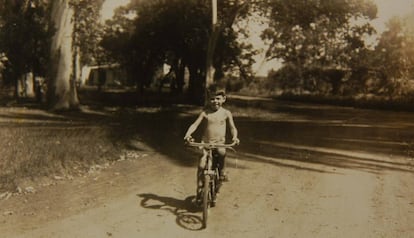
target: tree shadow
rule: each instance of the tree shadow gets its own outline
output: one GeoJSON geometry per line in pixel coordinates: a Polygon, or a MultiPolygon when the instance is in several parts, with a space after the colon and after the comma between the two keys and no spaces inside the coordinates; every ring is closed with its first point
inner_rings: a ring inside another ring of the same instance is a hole
{"type": "Polygon", "coordinates": [[[176,224],[185,229],[194,231],[203,229],[202,221],[201,217],[195,214],[201,210],[194,204],[195,196],[190,196],[182,200],[170,197],[160,196],[155,194],[147,193],[142,194],[136,194],[143,199],[140,202],[141,207],[149,209],[162,210],[172,213],[176,218],[176,224]]]}
{"type": "MultiPolygon", "coordinates": [[[[356,112],[349,108],[345,108],[309,106],[303,104],[281,105],[275,108],[287,113],[290,117],[270,119],[262,118],[258,115],[246,115],[235,117],[236,122],[242,142],[235,156],[240,160],[252,161],[282,167],[305,170],[316,172],[332,172],[331,168],[339,168],[352,169],[375,173],[386,170],[408,172],[413,170],[411,162],[407,160],[407,146],[406,141],[412,140],[414,128],[409,122],[414,116],[410,114],[401,114],[400,120],[404,123],[400,126],[392,120],[393,116],[383,112],[363,110],[356,112]],[[315,168],[309,165],[320,165],[315,168]]],[[[78,111],[35,114],[25,113],[11,113],[2,117],[11,121],[15,120],[20,122],[7,124],[11,126],[41,126],[53,128],[88,127],[99,126],[108,131],[106,135],[113,144],[120,145],[127,150],[143,152],[156,152],[162,154],[179,166],[194,167],[201,153],[195,149],[185,147],[182,139],[186,130],[196,117],[201,108],[185,105],[172,105],[141,107],[120,107],[100,105],[88,107],[84,110],[78,111]]],[[[195,137],[201,137],[197,131],[195,137]]]]}
{"type": "Polygon", "coordinates": [[[240,150],[246,160],[262,162],[273,165],[318,172],[328,172],[336,168],[351,169],[374,173],[379,173],[383,171],[414,172],[413,163],[408,159],[406,139],[411,132],[407,132],[406,128],[402,129],[381,124],[367,124],[366,126],[344,125],[338,122],[326,123],[322,124],[310,121],[266,121],[244,120],[239,123],[240,130],[249,138],[240,150]],[[261,127],[256,127],[259,122],[261,127]],[[257,128],[250,131],[249,128],[257,128]],[[309,165],[317,165],[317,167],[309,165]]]}

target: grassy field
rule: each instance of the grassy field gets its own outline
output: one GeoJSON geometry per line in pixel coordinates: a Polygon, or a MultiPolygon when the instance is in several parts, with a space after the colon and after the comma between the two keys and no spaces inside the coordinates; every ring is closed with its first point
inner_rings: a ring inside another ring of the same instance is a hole
{"type": "Polygon", "coordinates": [[[2,144],[0,151],[0,191],[8,190],[14,191],[23,180],[33,180],[45,176],[52,176],[65,177],[77,175],[87,172],[91,165],[119,159],[122,146],[108,134],[111,132],[110,121],[99,121],[99,115],[77,112],[72,112],[65,115],[53,114],[42,110],[23,107],[1,107],[0,112],[0,140],[2,144]]]}

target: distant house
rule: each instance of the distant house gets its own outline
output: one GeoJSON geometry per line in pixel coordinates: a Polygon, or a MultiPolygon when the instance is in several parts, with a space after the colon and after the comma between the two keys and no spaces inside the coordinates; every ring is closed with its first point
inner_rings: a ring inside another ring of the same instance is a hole
{"type": "Polygon", "coordinates": [[[100,85],[106,87],[123,87],[126,83],[127,75],[125,70],[118,64],[112,64],[110,65],[88,66],[84,66],[82,69],[82,75],[80,81],[80,86],[96,86],[100,85]]]}

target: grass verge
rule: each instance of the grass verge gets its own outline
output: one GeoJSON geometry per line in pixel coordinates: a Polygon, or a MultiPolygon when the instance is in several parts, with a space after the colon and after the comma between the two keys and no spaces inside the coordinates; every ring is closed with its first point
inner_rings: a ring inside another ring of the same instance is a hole
{"type": "Polygon", "coordinates": [[[107,125],[95,121],[92,117],[90,122],[87,118],[77,119],[60,115],[55,115],[41,110],[16,107],[12,108],[0,108],[1,119],[0,122],[0,140],[2,144],[0,148],[0,191],[13,191],[18,187],[22,180],[33,180],[39,177],[53,175],[61,177],[79,175],[86,172],[91,165],[95,164],[118,159],[122,149],[120,145],[109,136],[110,129],[107,125]]]}

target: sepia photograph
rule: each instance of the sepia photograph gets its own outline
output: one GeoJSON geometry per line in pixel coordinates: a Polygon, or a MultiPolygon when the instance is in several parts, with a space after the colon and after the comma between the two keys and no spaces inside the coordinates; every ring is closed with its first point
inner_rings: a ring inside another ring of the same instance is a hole
{"type": "Polygon", "coordinates": [[[240,238],[414,238],[414,179],[414,0],[0,0],[0,238],[240,238]]]}

